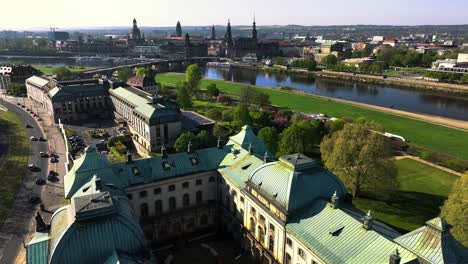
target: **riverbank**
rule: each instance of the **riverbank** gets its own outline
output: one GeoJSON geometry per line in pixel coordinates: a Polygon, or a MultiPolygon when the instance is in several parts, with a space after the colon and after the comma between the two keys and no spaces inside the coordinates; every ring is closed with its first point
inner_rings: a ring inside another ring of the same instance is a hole
{"type": "MultiPolygon", "coordinates": [[[[404,111],[395,110],[382,107],[367,106],[366,104],[354,103],[344,100],[336,99],[297,92],[285,91],[273,88],[261,87],[270,97],[272,104],[283,107],[287,107],[293,110],[310,113],[325,113],[331,116],[357,118],[364,117],[368,120],[373,120],[383,125],[386,131],[403,136],[414,145],[447,154],[461,159],[468,160],[468,133],[466,121],[453,120],[449,123],[441,124],[441,122],[446,122],[445,118],[440,119],[424,115],[414,114],[416,116],[406,116],[404,111]]],[[[201,85],[204,87],[211,83],[215,83],[222,92],[227,94],[240,95],[240,88],[246,84],[218,80],[204,79],[201,85]]],[[[174,86],[178,81],[183,80],[184,74],[167,73],[169,74],[161,74],[157,76],[157,81],[163,84],[174,86]]]]}
{"type": "Polygon", "coordinates": [[[333,79],[349,80],[367,83],[389,85],[399,86],[403,87],[429,90],[438,92],[442,92],[460,95],[468,95],[468,85],[456,84],[437,82],[425,80],[421,80],[409,78],[390,77],[386,77],[379,75],[363,74],[355,73],[339,72],[324,70],[315,74],[317,77],[333,79]]]}

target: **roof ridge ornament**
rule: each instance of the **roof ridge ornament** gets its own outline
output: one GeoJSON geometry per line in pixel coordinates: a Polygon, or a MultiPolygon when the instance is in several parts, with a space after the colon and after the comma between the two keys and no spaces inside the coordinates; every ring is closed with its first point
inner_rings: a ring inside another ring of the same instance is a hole
{"type": "Polygon", "coordinates": [[[264,163],[267,163],[269,158],[268,153],[268,151],[266,151],[263,158],[264,163]]]}
{"type": "Polygon", "coordinates": [[[398,247],[397,247],[394,253],[390,255],[389,262],[389,264],[400,264],[401,260],[400,251],[399,253],[398,247]]]}
{"type": "Polygon", "coordinates": [[[369,209],[365,217],[364,218],[363,224],[362,227],[367,230],[368,230],[372,229],[372,226],[374,218],[371,214],[371,210],[369,209]]]}
{"type": "Polygon", "coordinates": [[[251,143],[250,141],[248,149],[249,155],[252,155],[253,153],[252,141],[251,143]]]}
{"type": "Polygon", "coordinates": [[[330,204],[328,205],[334,209],[338,208],[339,202],[339,196],[337,195],[337,191],[335,190],[333,195],[332,195],[330,204]]]}

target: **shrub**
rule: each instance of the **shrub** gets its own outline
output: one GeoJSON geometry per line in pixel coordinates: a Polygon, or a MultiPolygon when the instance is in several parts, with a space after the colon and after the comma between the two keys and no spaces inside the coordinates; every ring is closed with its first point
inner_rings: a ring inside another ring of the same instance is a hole
{"type": "Polygon", "coordinates": [[[432,153],[428,151],[424,151],[420,153],[420,157],[421,159],[431,161],[432,159],[432,153]]]}
{"type": "Polygon", "coordinates": [[[232,110],[225,110],[223,111],[222,112],[222,120],[228,122],[229,122],[233,121],[233,117],[234,118],[232,110]]]}
{"type": "Polygon", "coordinates": [[[211,109],[206,112],[206,115],[207,117],[217,121],[222,119],[223,115],[223,113],[219,110],[215,108],[211,109]]]}
{"type": "Polygon", "coordinates": [[[207,87],[207,92],[210,97],[217,96],[218,96],[220,92],[218,88],[217,88],[215,83],[210,83],[207,87]]]}
{"type": "Polygon", "coordinates": [[[232,103],[232,99],[231,97],[227,95],[222,94],[217,97],[217,102],[220,103],[227,105],[231,104],[232,103]]]}

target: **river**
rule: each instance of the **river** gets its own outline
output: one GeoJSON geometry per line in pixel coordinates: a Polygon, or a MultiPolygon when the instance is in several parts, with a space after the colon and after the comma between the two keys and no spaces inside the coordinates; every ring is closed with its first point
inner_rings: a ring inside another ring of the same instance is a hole
{"type": "Polygon", "coordinates": [[[394,86],[367,84],[357,82],[308,77],[308,76],[301,74],[268,73],[260,70],[235,68],[229,69],[205,67],[204,77],[209,78],[243,83],[261,86],[266,86],[276,88],[283,86],[288,86],[313,94],[380,106],[387,107],[410,112],[426,114],[468,121],[468,97],[418,89],[403,88],[394,86]]]}

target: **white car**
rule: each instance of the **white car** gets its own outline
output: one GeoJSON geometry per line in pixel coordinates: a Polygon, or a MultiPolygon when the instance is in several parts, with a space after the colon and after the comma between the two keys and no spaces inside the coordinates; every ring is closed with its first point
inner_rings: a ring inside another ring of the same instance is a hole
{"type": "Polygon", "coordinates": [[[33,136],[31,136],[30,139],[30,141],[37,141],[37,138],[33,136]]]}
{"type": "Polygon", "coordinates": [[[28,165],[28,169],[32,170],[36,168],[35,164],[32,163],[28,165]]]}

